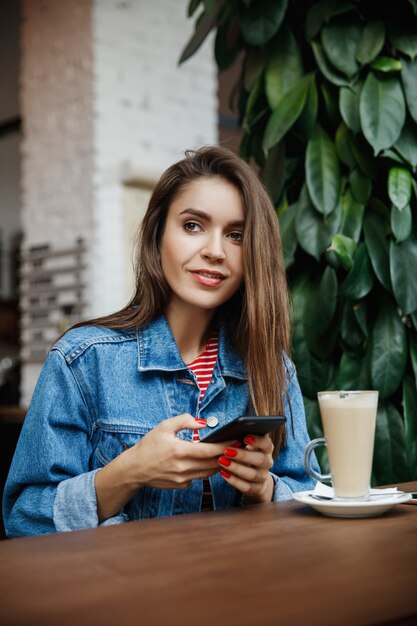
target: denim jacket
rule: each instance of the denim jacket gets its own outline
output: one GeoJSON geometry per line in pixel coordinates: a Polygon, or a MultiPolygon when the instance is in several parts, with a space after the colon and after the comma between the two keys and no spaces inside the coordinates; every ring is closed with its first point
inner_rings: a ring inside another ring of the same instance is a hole
{"type": "MultiPolygon", "coordinates": [[[[165,317],[161,316],[148,325],[135,331],[116,331],[102,327],[86,326],[68,331],[52,349],[41,372],[21,434],[5,488],[3,510],[6,532],[10,537],[99,526],[94,482],[96,473],[111,460],[135,443],[161,421],[185,412],[207,419],[211,414],[217,417],[219,427],[248,411],[249,397],[246,371],[243,363],[232,347],[223,324],[219,323],[219,352],[212,379],[198,410],[199,392],[195,376],[184,363],[165,317]]],[[[292,416],[287,402],[287,445],[280,453],[271,471],[275,482],[274,501],[290,499],[292,492],[313,488],[313,481],[306,475],[303,465],[303,451],[308,442],[303,403],[294,367],[287,358],[288,388],[292,416]]],[[[141,519],[199,511],[202,497],[202,480],[194,480],[187,489],[165,490],[144,486],[119,513],[101,524],[106,525],[141,519]]],[[[217,473],[210,480],[215,510],[225,509],[241,504],[242,496],[217,473]]],[[[178,434],[182,439],[191,441],[192,431],[186,429],[178,434]]]]}

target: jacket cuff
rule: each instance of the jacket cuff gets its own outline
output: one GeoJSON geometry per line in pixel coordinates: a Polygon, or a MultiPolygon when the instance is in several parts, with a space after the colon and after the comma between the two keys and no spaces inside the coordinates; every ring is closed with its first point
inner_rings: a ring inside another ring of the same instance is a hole
{"type": "Polygon", "coordinates": [[[288,486],[277,476],[271,472],[272,477],[274,481],[274,490],[273,497],[272,501],[276,502],[277,501],[281,501],[288,500],[292,499],[292,492],[288,486]]]}
{"type": "Polygon", "coordinates": [[[60,532],[118,524],[128,521],[128,516],[122,512],[106,520],[100,524],[97,511],[97,504],[95,488],[95,476],[100,468],[63,481],[58,484],[53,510],[53,520],[57,531],[60,532]]]}

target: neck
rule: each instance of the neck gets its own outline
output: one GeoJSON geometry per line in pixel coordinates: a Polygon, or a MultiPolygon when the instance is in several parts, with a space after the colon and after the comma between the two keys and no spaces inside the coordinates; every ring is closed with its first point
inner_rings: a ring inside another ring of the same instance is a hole
{"type": "Polygon", "coordinates": [[[181,307],[181,310],[172,303],[170,303],[165,312],[166,318],[170,327],[182,358],[185,363],[190,363],[201,353],[208,339],[211,324],[215,311],[191,308],[189,309],[181,307]]]}

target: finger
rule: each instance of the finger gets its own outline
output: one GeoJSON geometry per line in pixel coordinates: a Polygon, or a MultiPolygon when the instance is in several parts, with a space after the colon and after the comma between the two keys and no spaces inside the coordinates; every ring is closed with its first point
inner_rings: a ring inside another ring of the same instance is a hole
{"type": "Polygon", "coordinates": [[[232,447],[233,441],[229,442],[213,443],[208,443],[200,442],[196,445],[194,445],[194,449],[192,455],[195,458],[203,459],[206,458],[216,458],[216,461],[219,456],[223,455],[225,448],[232,447]]]}
{"type": "Polygon", "coordinates": [[[226,448],[222,456],[248,466],[270,469],[273,464],[273,459],[271,454],[258,451],[245,449],[241,450],[237,450],[233,448],[226,448]]]}
{"type": "Polygon", "coordinates": [[[221,469],[220,472],[224,480],[237,490],[246,495],[250,495],[258,490],[262,483],[255,483],[246,481],[230,472],[229,469],[221,469]]]}
{"type": "Polygon", "coordinates": [[[189,429],[191,430],[204,428],[207,424],[206,420],[202,420],[201,418],[196,419],[190,414],[182,414],[168,419],[163,422],[163,424],[165,429],[175,434],[182,430],[189,429]]]}
{"type": "Polygon", "coordinates": [[[192,475],[198,474],[198,472],[210,472],[214,471],[215,472],[219,471],[218,457],[213,459],[203,460],[195,460],[191,463],[188,466],[186,473],[192,475]]]}
{"type": "Polygon", "coordinates": [[[263,436],[247,435],[244,439],[244,444],[251,449],[261,450],[267,452],[272,452],[273,448],[273,442],[268,434],[263,436]]]}
{"type": "Polygon", "coordinates": [[[187,479],[192,480],[202,480],[207,479],[211,477],[215,474],[219,472],[219,469],[218,464],[216,468],[207,469],[203,470],[195,470],[194,472],[187,475],[187,479]]]}
{"type": "Polygon", "coordinates": [[[226,457],[220,457],[219,462],[220,467],[236,477],[246,482],[253,483],[263,483],[268,472],[266,469],[262,469],[241,464],[231,460],[226,457]]]}

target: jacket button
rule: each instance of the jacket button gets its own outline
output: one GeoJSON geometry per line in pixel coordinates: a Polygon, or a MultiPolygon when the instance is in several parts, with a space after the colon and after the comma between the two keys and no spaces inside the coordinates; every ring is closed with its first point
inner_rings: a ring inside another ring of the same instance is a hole
{"type": "Polygon", "coordinates": [[[217,417],[213,415],[207,418],[207,425],[211,428],[215,428],[218,424],[219,422],[217,417]]]}

